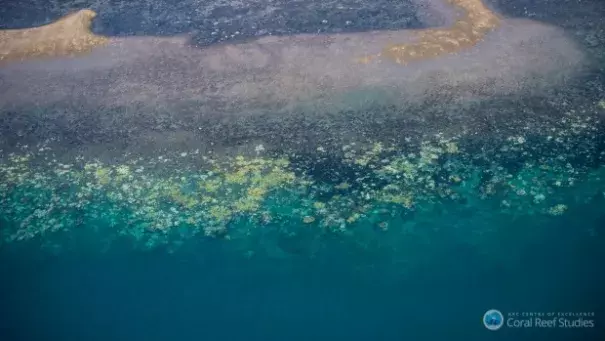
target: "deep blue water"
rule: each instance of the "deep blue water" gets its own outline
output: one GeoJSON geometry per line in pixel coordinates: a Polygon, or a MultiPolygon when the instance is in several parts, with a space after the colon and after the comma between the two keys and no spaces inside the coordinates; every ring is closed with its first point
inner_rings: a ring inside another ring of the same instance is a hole
{"type": "Polygon", "coordinates": [[[315,259],[295,255],[281,259],[260,256],[248,258],[231,251],[229,241],[207,240],[187,243],[174,253],[168,254],[165,250],[143,251],[115,247],[105,254],[96,251],[76,250],[55,256],[43,251],[5,250],[0,267],[0,332],[3,340],[330,340],[338,339],[359,340],[599,340],[603,335],[603,286],[605,279],[602,269],[604,237],[587,236],[577,224],[592,224],[602,231],[598,221],[583,221],[582,212],[575,212],[545,233],[543,228],[528,221],[502,233],[498,251],[486,252],[461,241],[436,240],[433,246],[409,252],[411,266],[407,272],[382,255],[368,262],[367,253],[353,254],[338,246],[323,252],[315,259]],[[590,329],[504,329],[493,333],[484,328],[481,321],[483,313],[492,307],[504,311],[565,312],[594,312],[597,326],[590,329]],[[523,229],[536,229],[544,233],[539,241],[528,244],[523,241],[523,229]]]}

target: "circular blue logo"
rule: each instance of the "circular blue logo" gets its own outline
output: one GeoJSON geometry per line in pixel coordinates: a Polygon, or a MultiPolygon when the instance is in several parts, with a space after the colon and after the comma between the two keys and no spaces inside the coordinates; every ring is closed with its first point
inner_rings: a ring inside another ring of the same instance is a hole
{"type": "Polygon", "coordinates": [[[486,328],[493,331],[500,329],[503,325],[504,323],[504,319],[503,315],[500,311],[495,309],[491,309],[486,312],[483,317],[483,323],[486,328]]]}

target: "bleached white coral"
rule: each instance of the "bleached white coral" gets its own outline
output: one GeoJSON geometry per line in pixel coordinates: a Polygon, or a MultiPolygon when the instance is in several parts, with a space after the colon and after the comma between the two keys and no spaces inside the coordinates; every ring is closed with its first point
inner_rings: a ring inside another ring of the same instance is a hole
{"type": "Polygon", "coordinates": [[[129,166],[125,165],[121,165],[116,168],[116,173],[121,176],[126,176],[130,174],[130,170],[129,166]]]}

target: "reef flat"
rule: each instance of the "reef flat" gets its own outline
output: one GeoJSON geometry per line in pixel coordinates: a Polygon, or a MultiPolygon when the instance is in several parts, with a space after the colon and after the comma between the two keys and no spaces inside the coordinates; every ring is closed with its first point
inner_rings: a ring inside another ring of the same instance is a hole
{"type": "Polygon", "coordinates": [[[19,142],[33,144],[52,137],[86,148],[109,144],[120,151],[153,152],[153,147],[191,149],[210,145],[231,148],[234,140],[251,148],[261,142],[268,149],[301,149],[310,144],[343,143],[368,136],[378,136],[382,139],[398,138],[402,128],[434,134],[445,128],[456,131],[485,121],[473,108],[488,106],[490,115],[517,118],[514,113],[495,113],[494,102],[514,96],[544,96],[561,87],[582,81],[580,77],[594,66],[577,44],[558,28],[534,21],[499,17],[477,0],[447,3],[421,0],[423,11],[448,19],[444,28],[428,28],[424,30],[386,30],[354,33],[281,36],[267,36],[234,44],[226,43],[202,47],[192,46],[187,35],[168,37],[111,37],[107,43],[85,54],[70,58],[51,58],[9,63],[0,68],[0,111],[5,123],[0,127],[3,144],[19,142]],[[427,56],[419,59],[403,56],[412,50],[416,56],[427,56]],[[378,55],[371,62],[359,63],[360,59],[378,55]]]}

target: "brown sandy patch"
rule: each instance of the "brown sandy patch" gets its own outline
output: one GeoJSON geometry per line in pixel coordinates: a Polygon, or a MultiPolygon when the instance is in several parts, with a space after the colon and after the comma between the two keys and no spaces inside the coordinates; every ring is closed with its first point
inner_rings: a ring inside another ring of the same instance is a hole
{"type": "Polygon", "coordinates": [[[455,53],[474,46],[483,39],[486,34],[498,26],[500,22],[498,16],[485,6],[481,0],[449,0],[447,1],[463,13],[459,19],[450,27],[444,28],[418,30],[414,31],[415,37],[415,41],[411,43],[397,44],[393,44],[384,48],[380,54],[358,58],[357,61],[361,63],[367,63],[377,58],[382,56],[401,64],[406,64],[412,61],[428,59],[451,53],[455,53]]]}
{"type": "Polygon", "coordinates": [[[94,11],[86,9],[68,15],[50,24],[38,27],[23,29],[0,30],[0,63],[10,61],[22,60],[43,57],[71,56],[86,53],[91,51],[93,47],[106,44],[109,40],[107,37],[97,35],[91,32],[90,28],[93,18],[97,15],[94,11]]]}

